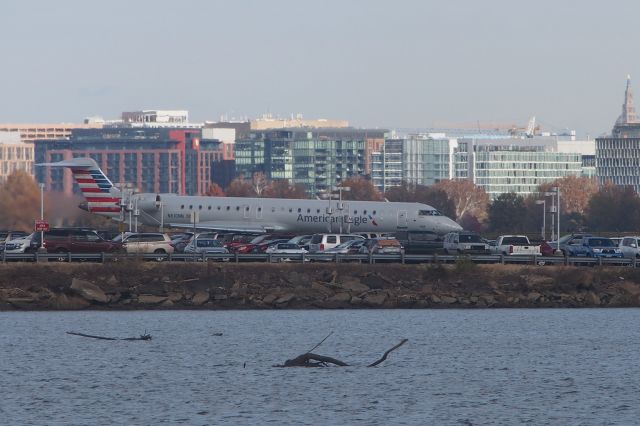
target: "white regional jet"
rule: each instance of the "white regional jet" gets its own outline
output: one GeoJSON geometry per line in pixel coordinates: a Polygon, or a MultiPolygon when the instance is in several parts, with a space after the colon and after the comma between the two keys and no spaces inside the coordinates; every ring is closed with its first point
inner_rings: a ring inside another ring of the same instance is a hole
{"type": "Polygon", "coordinates": [[[194,227],[194,220],[198,229],[234,232],[256,233],[281,232],[318,233],[343,231],[350,232],[394,232],[399,230],[428,232],[440,237],[449,232],[463,230],[458,224],[428,205],[419,203],[293,199],[195,196],[183,196],[172,194],[140,193],[128,194],[115,187],[92,158],[84,157],[52,163],[42,163],[37,166],[66,167],[70,169],[86,201],[79,206],[90,212],[126,222],[130,211],[136,211],[138,222],[146,225],[164,227],[194,227]]]}

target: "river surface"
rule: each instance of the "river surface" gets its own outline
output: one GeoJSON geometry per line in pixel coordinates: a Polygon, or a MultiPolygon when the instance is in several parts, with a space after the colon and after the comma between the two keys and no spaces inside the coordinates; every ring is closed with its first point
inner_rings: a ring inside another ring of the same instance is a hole
{"type": "Polygon", "coordinates": [[[0,424],[14,425],[103,424],[141,425],[158,424],[251,424],[475,425],[479,424],[626,425],[640,424],[640,309],[519,309],[484,310],[200,311],[72,312],[0,312],[0,424]],[[322,368],[277,368],[272,366],[309,350],[332,330],[334,334],[314,352],[343,360],[353,366],[322,368]],[[146,330],[153,335],[153,341],[107,341],[67,335],[65,330],[118,337],[136,336],[146,330]],[[364,368],[403,338],[410,340],[376,368],[364,368]]]}

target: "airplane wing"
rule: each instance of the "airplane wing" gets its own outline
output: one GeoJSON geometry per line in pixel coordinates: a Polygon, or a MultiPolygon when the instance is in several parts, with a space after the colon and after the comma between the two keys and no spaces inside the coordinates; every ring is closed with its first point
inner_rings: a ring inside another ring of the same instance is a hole
{"type": "MultiPolygon", "coordinates": [[[[196,229],[224,232],[251,233],[263,233],[272,232],[280,230],[283,230],[281,226],[268,224],[254,225],[243,223],[210,221],[208,222],[200,222],[196,223],[196,229]]],[[[170,223],[164,225],[171,227],[188,229],[193,228],[193,224],[187,223],[170,223]]]]}

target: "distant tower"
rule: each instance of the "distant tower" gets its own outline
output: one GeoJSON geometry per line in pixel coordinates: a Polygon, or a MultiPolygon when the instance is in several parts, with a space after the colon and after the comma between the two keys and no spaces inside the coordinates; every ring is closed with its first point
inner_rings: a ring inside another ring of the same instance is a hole
{"type": "Polygon", "coordinates": [[[625,93],[625,98],[624,102],[622,106],[622,112],[616,122],[616,125],[622,125],[627,124],[638,123],[637,119],[633,100],[633,96],[630,85],[630,74],[627,77],[627,83],[625,93]]]}

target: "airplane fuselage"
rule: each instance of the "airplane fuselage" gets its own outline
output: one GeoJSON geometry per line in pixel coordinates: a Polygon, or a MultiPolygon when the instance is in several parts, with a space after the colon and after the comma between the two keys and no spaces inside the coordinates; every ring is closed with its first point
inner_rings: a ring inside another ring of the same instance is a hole
{"type": "Polygon", "coordinates": [[[438,213],[433,207],[420,203],[320,200],[192,196],[180,196],[172,194],[134,194],[130,203],[139,212],[138,219],[141,223],[156,226],[192,226],[196,214],[196,227],[215,229],[223,229],[254,230],[258,232],[268,232],[277,231],[311,233],[334,232],[393,232],[399,230],[424,231],[440,235],[461,229],[454,221],[438,213]]]}

